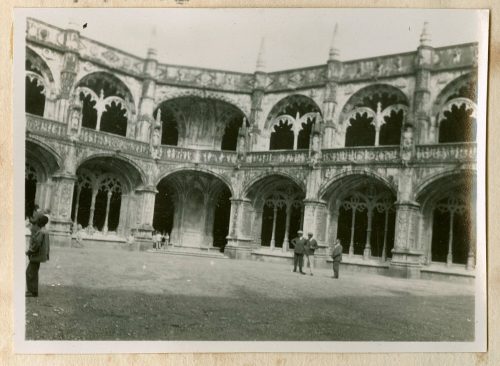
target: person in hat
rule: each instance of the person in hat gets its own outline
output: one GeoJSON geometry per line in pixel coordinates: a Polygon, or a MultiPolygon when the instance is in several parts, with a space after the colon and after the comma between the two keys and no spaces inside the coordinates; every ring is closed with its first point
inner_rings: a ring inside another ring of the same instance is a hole
{"type": "Polygon", "coordinates": [[[333,261],[333,270],[334,274],[333,278],[337,279],[339,278],[339,274],[340,264],[342,260],[342,254],[343,248],[340,242],[340,238],[339,240],[337,237],[335,245],[333,248],[331,256],[333,261]]]}
{"type": "Polygon", "coordinates": [[[291,243],[294,248],[294,267],[293,272],[297,272],[297,265],[298,265],[300,273],[305,275],[305,274],[302,269],[303,265],[303,259],[305,250],[305,246],[307,242],[307,239],[303,236],[303,232],[304,231],[300,230],[297,233],[297,237],[292,240],[291,243]]]}
{"type": "Polygon", "coordinates": [[[29,263],[26,272],[26,284],[27,286],[26,297],[38,297],[38,277],[40,264],[49,260],[50,242],[49,234],[46,228],[46,225],[49,220],[47,216],[41,216],[36,223],[36,229],[31,236],[29,248],[26,253],[29,259],[29,263]]]}
{"type": "Polygon", "coordinates": [[[305,254],[307,261],[307,267],[309,268],[311,277],[313,275],[314,261],[314,255],[315,251],[318,247],[317,241],[313,238],[313,234],[314,233],[310,232],[308,234],[308,238],[305,247],[305,254]]]}

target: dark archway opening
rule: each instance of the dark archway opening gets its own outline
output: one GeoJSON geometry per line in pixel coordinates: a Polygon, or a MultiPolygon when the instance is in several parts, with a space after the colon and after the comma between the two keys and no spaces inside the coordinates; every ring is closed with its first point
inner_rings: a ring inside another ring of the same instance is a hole
{"type": "Polygon", "coordinates": [[[373,119],[372,117],[368,117],[367,113],[361,114],[357,114],[356,117],[351,119],[350,122],[351,125],[346,129],[345,147],[366,146],[373,146],[375,143],[375,127],[371,123],[373,119]]]}
{"type": "MultiPolygon", "coordinates": [[[[242,120],[237,116],[230,120],[227,124],[225,128],[223,138],[222,136],[221,150],[236,151],[237,147],[239,130],[242,125],[242,120]]],[[[247,122],[247,128],[249,125],[247,122]]]]}
{"type": "MultiPolygon", "coordinates": [[[[462,213],[455,213],[453,216],[452,241],[452,263],[461,264],[467,264],[469,245],[473,239],[471,235],[471,220],[469,211],[462,213]]],[[[447,262],[449,246],[451,216],[449,211],[443,212],[436,208],[433,213],[432,244],[432,262],[447,262]]]]}
{"type": "Polygon", "coordinates": [[[302,123],[302,129],[299,131],[297,145],[297,149],[309,149],[311,134],[314,123],[313,119],[308,119],[307,123],[302,123]]]}
{"type": "MultiPolygon", "coordinates": [[[[273,206],[264,205],[262,216],[261,246],[270,246],[272,237],[274,210],[273,206]]],[[[286,207],[285,205],[277,209],[277,216],[275,234],[275,248],[282,248],[284,243],[286,227],[286,207]]],[[[290,220],[289,237],[289,241],[296,237],[297,232],[300,228],[301,216],[301,211],[300,207],[292,206],[290,220]]]]}
{"type": "Polygon", "coordinates": [[[294,149],[294,133],[292,129],[292,125],[285,121],[281,121],[276,125],[274,126],[274,130],[271,134],[270,139],[270,150],[290,149],[294,149]]]}
{"type": "Polygon", "coordinates": [[[37,181],[36,176],[32,175],[33,174],[28,174],[25,178],[25,217],[31,217],[33,213],[35,204],[36,191],[37,187],[37,181]]]}
{"type": "Polygon", "coordinates": [[[156,195],[154,212],[153,227],[155,230],[164,234],[168,233],[170,235],[172,231],[174,220],[174,215],[176,207],[174,202],[173,197],[174,192],[169,185],[164,184],[158,186],[158,192],[156,195]]]}
{"type": "Polygon", "coordinates": [[[97,111],[95,108],[96,102],[92,100],[90,95],[86,95],[86,96],[82,93],[80,93],[80,98],[82,102],[82,127],[93,129],[96,129],[97,119],[97,111]]]}
{"type": "Polygon", "coordinates": [[[402,123],[404,116],[403,110],[397,111],[399,112],[392,111],[389,117],[385,117],[385,124],[381,126],[380,130],[379,141],[379,145],[400,145],[401,135],[402,123]]]}
{"type": "Polygon", "coordinates": [[[127,128],[127,123],[126,110],[120,103],[112,102],[111,105],[106,106],[106,110],[102,113],[101,120],[100,131],[107,132],[123,136],[126,136],[127,128]]]}
{"type": "MultiPolygon", "coordinates": [[[[92,189],[88,187],[82,187],[80,193],[78,204],[78,208],[77,223],[78,224],[82,225],[82,227],[87,227],[89,223],[90,214],[90,210],[92,195],[92,189]]],[[[75,218],[75,214],[77,195],[77,188],[75,184],[73,196],[72,211],[71,217],[73,222],[75,218]]]]}
{"type": "Polygon", "coordinates": [[[220,251],[223,252],[227,242],[226,238],[229,232],[229,227],[231,208],[231,200],[230,202],[231,194],[229,189],[225,189],[219,196],[216,202],[214,217],[213,236],[214,241],[213,245],[220,248],[220,251]]]}
{"type": "Polygon", "coordinates": [[[38,81],[33,78],[32,80],[26,75],[25,82],[25,112],[43,117],[44,113],[45,105],[45,100],[44,89],[43,85],[38,85],[38,81]]]}
{"type": "Polygon", "coordinates": [[[473,112],[471,109],[467,109],[465,104],[463,104],[458,108],[454,105],[450,111],[444,111],[444,119],[441,120],[439,130],[439,143],[466,142],[476,141],[476,119],[471,117],[473,112]]]}

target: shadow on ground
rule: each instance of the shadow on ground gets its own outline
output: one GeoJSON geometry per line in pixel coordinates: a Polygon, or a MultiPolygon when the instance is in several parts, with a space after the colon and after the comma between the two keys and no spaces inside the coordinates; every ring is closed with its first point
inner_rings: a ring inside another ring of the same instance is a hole
{"type": "Polygon", "coordinates": [[[39,298],[27,298],[26,303],[26,339],[31,340],[224,340],[241,341],[245,340],[320,341],[472,341],[474,337],[474,296],[359,296],[341,296],[334,299],[325,297],[284,299],[264,297],[260,294],[243,288],[237,290],[236,296],[226,297],[194,296],[166,294],[151,294],[126,290],[94,289],[73,286],[55,287],[41,285],[39,298]]]}

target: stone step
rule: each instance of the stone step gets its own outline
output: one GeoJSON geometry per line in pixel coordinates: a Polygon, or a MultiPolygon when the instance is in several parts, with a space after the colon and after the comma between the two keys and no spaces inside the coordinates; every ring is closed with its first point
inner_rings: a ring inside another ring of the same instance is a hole
{"type": "Polygon", "coordinates": [[[201,257],[213,258],[224,259],[230,259],[222,253],[215,250],[210,250],[198,248],[172,247],[167,248],[169,249],[148,249],[147,252],[159,254],[174,255],[190,256],[201,257]]]}

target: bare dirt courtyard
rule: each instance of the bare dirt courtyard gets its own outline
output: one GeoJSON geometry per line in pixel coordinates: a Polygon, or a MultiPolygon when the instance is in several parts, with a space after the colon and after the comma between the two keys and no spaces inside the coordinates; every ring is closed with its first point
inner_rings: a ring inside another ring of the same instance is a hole
{"type": "Polygon", "coordinates": [[[259,340],[386,341],[472,341],[474,337],[474,285],[449,282],[400,279],[371,274],[343,271],[340,280],[333,280],[331,271],[318,269],[313,277],[291,273],[291,267],[285,264],[174,255],[100,248],[69,248],[53,247],[51,251],[51,261],[41,265],[39,298],[26,298],[26,338],[40,340],[259,340]]]}

